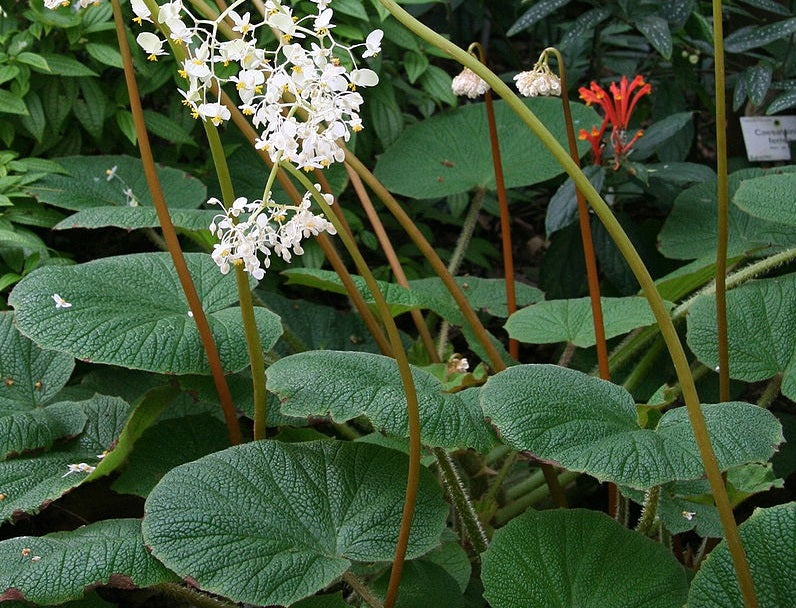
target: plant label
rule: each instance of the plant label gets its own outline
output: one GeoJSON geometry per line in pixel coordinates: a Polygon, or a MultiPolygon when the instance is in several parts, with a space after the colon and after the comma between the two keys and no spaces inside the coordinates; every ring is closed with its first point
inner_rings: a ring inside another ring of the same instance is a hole
{"type": "Polygon", "coordinates": [[[756,117],[741,117],[740,121],[748,159],[750,161],[764,161],[791,160],[791,155],[789,142],[796,140],[796,116],[758,116],[756,117]]]}

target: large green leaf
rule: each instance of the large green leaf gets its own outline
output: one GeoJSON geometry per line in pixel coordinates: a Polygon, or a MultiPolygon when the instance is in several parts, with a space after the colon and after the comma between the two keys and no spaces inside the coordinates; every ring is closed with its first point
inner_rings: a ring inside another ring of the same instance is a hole
{"type": "MultiPolygon", "coordinates": [[[[296,416],[317,416],[330,415],[335,421],[343,422],[362,415],[368,416],[376,428],[401,437],[408,435],[408,420],[406,410],[406,398],[395,359],[376,354],[335,351],[311,351],[282,358],[268,368],[268,388],[279,396],[283,413],[296,416]]],[[[419,400],[422,441],[427,445],[445,447],[472,447],[482,451],[488,450],[495,442],[494,434],[485,422],[477,402],[477,388],[451,394],[443,393],[441,381],[425,371],[412,367],[412,374],[419,400]]]]}
{"type": "MultiPolygon", "coordinates": [[[[453,277],[472,307],[477,310],[482,310],[493,316],[504,318],[508,317],[508,310],[505,285],[504,279],[495,279],[465,276],[453,277]]],[[[453,324],[460,325],[464,322],[462,315],[453,297],[438,276],[428,278],[409,281],[410,290],[419,294],[426,300],[430,308],[453,324]]],[[[518,306],[524,306],[544,299],[544,294],[540,289],[523,283],[515,283],[515,298],[518,306]]]]}
{"type": "Polygon", "coordinates": [[[146,497],[164,475],[175,466],[186,463],[230,446],[226,427],[223,422],[206,414],[169,419],[159,423],[146,431],[138,441],[126,468],[114,483],[112,489],[119,493],[135,494],[146,497]]]}
{"type": "MultiPolygon", "coordinates": [[[[559,462],[564,468],[587,473],[597,478],[636,488],[646,488],[670,481],[697,479],[704,475],[704,470],[685,407],[671,409],[662,416],[655,430],[640,428],[633,397],[622,387],[577,371],[552,365],[521,365],[510,368],[491,377],[480,390],[481,407],[506,443],[517,449],[530,451],[540,458],[559,462]]],[[[767,462],[783,438],[780,424],[770,412],[748,403],[727,402],[702,407],[719,465],[723,469],[753,461],[767,462]]]]}
{"type": "MultiPolygon", "coordinates": [[[[155,208],[147,206],[132,207],[104,206],[87,209],[79,211],[58,223],[53,229],[60,230],[78,228],[91,228],[116,227],[129,230],[150,227],[159,227],[160,223],[155,208]]],[[[179,209],[169,208],[169,214],[172,222],[176,227],[191,230],[206,230],[219,211],[198,209],[179,209]]]]}
{"type": "MultiPolygon", "coordinates": [[[[791,502],[766,509],[757,509],[748,520],[739,526],[739,534],[747,556],[760,608],[784,608],[796,605],[796,534],[796,503],[791,502]]],[[[688,608],[743,608],[745,604],[737,580],[732,560],[726,542],[722,541],[708,556],[694,578],[688,596],[688,608]]]]}
{"type": "Polygon", "coordinates": [[[97,466],[104,454],[114,447],[128,419],[129,405],[119,398],[98,395],[86,401],[69,404],[65,401],[62,407],[81,408],[87,419],[83,432],[77,437],[53,450],[37,454],[29,454],[3,461],[0,465],[0,485],[5,498],[0,503],[0,521],[18,517],[25,513],[33,513],[85,481],[92,469],[74,470],[71,465],[84,464],[93,467],[97,466]]]}
{"type": "MultiPolygon", "coordinates": [[[[589,347],[595,344],[595,338],[590,298],[579,299],[543,301],[517,311],[507,321],[504,327],[512,338],[528,343],[544,343],[571,342],[579,347],[589,347]]],[[[646,299],[638,297],[610,298],[605,297],[601,299],[606,338],[615,337],[636,328],[656,323],[646,299]]]]}
{"type": "MultiPolygon", "coordinates": [[[[43,267],[30,274],[16,286],[8,301],[15,307],[19,329],[41,347],[66,352],[80,359],[163,373],[184,374],[192,373],[209,374],[209,369],[194,320],[189,315],[188,306],[168,253],[146,253],[100,259],[71,267],[43,267]],[[52,299],[54,294],[59,295],[72,306],[59,309],[52,299]]],[[[186,254],[186,260],[215,338],[225,370],[234,371],[244,368],[248,360],[239,308],[230,306],[238,299],[234,276],[221,274],[208,254],[186,254]]],[[[257,308],[255,312],[264,350],[271,349],[281,332],[278,317],[264,308],[257,308]]]]}
{"type": "MultiPolygon", "coordinates": [[[[675,200],[674,206],[659,235],[659,248],[666,257],[677,259],[694,259],[716,253],[716,181],[710,181],[695,185],[681,193],[675,200]]],[[[735,205],[729,205],[729,255],[733,256],[753,251],[796,245],[796,227],[763,220],[749,215],[735,205]]],[[[796,165],[768,170],[758,169],[746,169],[732,173],[729,179],[729,194],[733,198],[743,180],[764,176],[773,172],[779,173],[796,171],[796,165]]]]}
{"type": "Polygon", "coordinates": [[[0,416],[14,411],[25,411],[40,407],[52,398],[68,381],[74,367],[74,358],[66,354],[39,349],[30,339],[21,335],[14,325],[13,312],[1,312],[0,317],[0,380],[3,384],[0,393],[0,416]]]}
{"type": "MultiPolygon", "coordinates": [[[[353,561],[389,561],[393,556],[404,499],[407,463],[405,454],[370,444],[329,441],[285,444],[275,441],[262,441],[236,446],[178,467],[165,475],[146,500],[143,537],[156,557],[184,578],[190,576],[201,588],[237,601],[261,605],[288,604],[315,593],[345,572],[353,561]]],[[[415,558],[438,544],[448,511],[436,481],[427,470],[421,470],[420,487],[407,555],[415,558]]]]}
{"type": "Polygon", "coordinates": [[[87,418],[81,407],[68,403],[58,403],[48,407],[26,411],[10,412],[0,418],[0,460],[4,460],[10,456],[27,451],[51,447],[56,440],[68,437],[73,437],[79,434],[85,426],[87,418]]]}
{"type": "MultiPolygon", "coordinates": [[[[27,188],[39,201],[59,207],[76,211],[102,206],[129,207],[128,196],[124,193],[128,188],[141,206],[153,207],[141,160],[126,156],[72,156],[57,159],[68,175],[50,174],[27,188]],[[107,172],[115,167],[115,178],[109,179],[107,172]]],[[[158,174],[169,208],[195,209],[207,200],[206,190],[200,181],[183,172],[173,168],[159,167],[158,174]]]]}
{"type": "Polygon", "coordinates": [[[794,192],[796,192],[796,173],[779,173],[772,172],[765,176],[742,181],[733,198],[733,203],[749,214],[767,221],[792,225],[796,225],[796,205],[794,205],[794,192]]]}
{"type": "Polygon", "coordinates": [[[483,556],[483,570],[484,596],[493,608],[565,608],[595,606],[602,608],[680,608],[684,603],[687,590],[687,575],[666,547],[627,529],[603,513],[578,509],[535,512],[530,510],[495,533],[493,541],[483,556]]]}
{"type": "Polygon", "coordinates": [[[97,522],[68,532],[58,532],[39,537],[18,537],[0,542],[0,600],[24,600],[42,604],[57,604],[82,597],[87,589],[99,585],[128,589],[148,586],[176,580],[175,576],[148,553],[142,539],[140,519],[117,519],[97,522]]]}
{"type": "MultiPolygon", "coordinates": [[[[495,189],[495,179],[484,103],[474,103],[445,114],[435,116],[410,127],[380,156],[375,169],[376,176],[393,192],[419,199],[439,198],[478,188],[495,189]]],[[[563,172],[560,166],[541,143],[503,101],[497,101],[494,105],[499,137],[501,144],[505,185],[509,188],[525,186],[547,180],[563,172]]],[[[565,146],[566,134],[560,100],[554,99],[529,99],[524,102],[565,146]]],[[[572,109],[575,128],[588,128],[601,122],[594,109],[574,103],[572,109]]],[[[588,147],[587,142],[581,142],[580,152],[584,154],[588,147]]]]}
{"type": "MultiPolygon", "coordinates": [[[[727,293],[727,314],[729,349],[729,373],[732,378],[748,381],[757,381],[769,378],[779,373],[783,374],[782,393],[796,400],[796,334],[794,322],[796,318],[796,274],[792,273],[781,277],[751,281],[727,293]]],[[[688,316],[688,344],[699,359],[711,367],[718,365],[717,334],[715,311],[716,304],[715,295],[705,295],[693,303],[688,316]]]]}

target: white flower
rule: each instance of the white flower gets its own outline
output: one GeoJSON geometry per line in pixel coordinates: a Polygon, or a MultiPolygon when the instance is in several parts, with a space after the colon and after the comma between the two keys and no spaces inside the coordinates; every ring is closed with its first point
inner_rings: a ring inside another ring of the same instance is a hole
{"type": "Polygon", "coordinates": [[[68,308],[72,307],[72,304],[64,300],[60,295],[56,293],[51,296],[55,303],[55,308],[58,309],[64,308],[68,308]]]}
{"type": "Polygon", "coordinates": [[[453,78],[451,86],[454,94],[458,96],[466,96],[471,99],[475,99],[485,94],[489,87],[487,83],[470,69],[466,67],[458,75],[453,78]]]}
{"type": "Polygon", "coordinates": [[[376,29],[367,36],[365,41],[366,51],[361,55],[365,58],[376,56],[381,50],[381,43],[383,36],[383,31],[379,29],[376,29]]]}
{"type": "Polygon", "coordinates": [[[524,96],[529,97],[557,95],[561,95],[561,87],[559,78],[548,71],[547,73],[534,68],[534,70],[519,73],[514,78],[518,91],[524,96]]]}
{"type": "Polygon", "coordinates": [[[247,12],[242,16],[233,10],[228,13],[234,24],[233,31],[240,32],[244,37],[252,28],[250,21],[251,16],[249,12],[247,12]]]}
{"type": "Polygon", "coordinates": [[[152,22],[151,17],[151,13],[146,5],[143,0],[131,0],[131,5],[133,12],[135,15],[134,21],[141,25],[145,21],[152,22]]]}
{"type": "Polygon", "coordinates": [[[86,463],[82,462],[75,464],[67,464],[68,470],[62,477],[65,477],[73,473],[80,472],[91,473],[97,468],[86,463]]]}
{"type": "Polygon", "coordinates": [[[352,84],[359,86],[374,86],[378,84],[379,80],[378,75],[374,70],[366,69],[355,69],[350,72],[349,78],[352,84]]]}
{"type": "Polygon", "coordinates": [[[231,114],[228,108],[219,103],[203,103],[198,106],[197,111],[198,115],[205,119],[210,119],[213,124],[217,126],[223,122],[230,119],[231,114]]]}
{"type": "Polygon", "coordinates": [[[109,169],[106,170],[106,181],[110,182],[111,181],[116,177],[117,169],[118,171],[118,167],[119,166],[115,165],[109,169]]]}
{"type": "Polygon", "coordinates": [[[164,55],[163,44],[165,42],[156,35],[150,32],[142,32],[137,36],[136,41],[147,54],[149,61],[156,61],[158,55],[164,55]]]}

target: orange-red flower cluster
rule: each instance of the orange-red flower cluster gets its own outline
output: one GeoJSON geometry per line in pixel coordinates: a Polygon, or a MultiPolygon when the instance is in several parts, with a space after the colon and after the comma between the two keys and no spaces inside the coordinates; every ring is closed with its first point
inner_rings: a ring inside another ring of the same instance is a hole
{"type": "Polygon", "coordinates": [[[578,136],[582,140],[588,140],[592,147],[595,165],[601,164],[604,145],[603,138],[608,126],[611,126],[610,142],[614,155],[614,170],[618,169],[621,161],[626,158],[633,145],[644,132],[638,129],[628,140],[628,127],[631,115],[639,99],[643,96],[651,93],[651,86],[638,74],[630,83],[625,75],[619,83],[611,83],[609,87],[610,94],[593,80],[588,88],[580,86],[579,93],[580,97],[588,105],[596,104],[602,108],[604,115],[600,128],[594,127],[589,131],[581,129],[578,136]]]}

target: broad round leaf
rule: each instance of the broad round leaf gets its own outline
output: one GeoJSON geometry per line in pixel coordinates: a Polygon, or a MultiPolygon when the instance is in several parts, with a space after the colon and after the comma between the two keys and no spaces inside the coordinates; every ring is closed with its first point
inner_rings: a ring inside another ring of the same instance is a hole
{"type": "MultiPolygon", "coordinates": [[[[330,415],[338,423],[363,415],[367,416],[377,428],[401,437],[408,436],[408,421],[404,389],[395,360],[381,355],[343,351],[312,351],[284,357],[268,368],[268,389],[280,396],[282,413],[295,416],[319,416],[330,415]]],[[[413,367],[412,374],[419,401],[422,440],[426,445],[442,447],[472,447],[480,451],[487,451],[495,442],[494,434],[485,422],[476,397],[477,389],[450,394],[442,392],[442,383],[428,372],[413,367]]]]}
{"type": "MultiPolygon", "coordinates": [[[[480,390],[481,406],[506,443],[517,449],[531,451],[542,459],[556,461],[569,470],[585,472],[597,478],[636,488],[646,488],[670,481],[697,479],[704,475],[704,470],[685,407],[668,410],[661,418],[655,430],[640,428],[633,398],[624,388],[577,371],[552,365],[518,365],[492,376],[480,390]]],[[[727,402],[702,407],[718,462],[722,469],[753,461],[767,461],[783,438],[780,424],[768,410],[743,402],[727,402]]]]}
{"type": "Polygon", "coordinates": [[[682,608],[687,591],[687,578],[684,570],[664,546],[625,528],[603,513],[575,509],[536,512],[531,509],[496,532],[492,542],[483,556],[482,578],[485,590],[484,596],[493,608],[570,608],[574,607],[625,608],[682,608]]]}
{"type": "MultiPolygon", "coordinates": [[[[91,228],[116,227],[128,230],[151,227],[161,227],[156,211],[153,207],[118,207],[102,206],[79,211],[58,223],[53,229],[58,230],[77,228],[91,228]]],[[[218,211],[198,209],[172,209],[168,212],[175,227],[191,230],[207,230],[218,211]]]]}
{"type": "Polygon", "coordinates": [[[772,173],[761,177],[745,180],[740,184],[733,198],[733,203],[749,214],[768,221],[792,225],[796,225],[796,209],[793,203],[793,194],[796,189],[796,173],[772,173]]]}
{"type": "MultiPolygon", "coordinates": [[[[727,314],[729,349],[729,373],[732,378],[748,381],[757,381],[769,378],[779,373],[783,374],[782,393],[796,400],[796,282],[796,274],[790,274],[776,278],[755,280],[730,291],[727,295],[727,314]]],[[[714,295],[700,297],[691,307],[688,318],[688,344],[700,360],[710,367],[718,365],[716,318],[715,313],[716,301],[714,295]]]]}
{"type": "MultiPolygon", "coordinates": [[[[141,160],[126,156],[71,156],[58,159],[59,164],[67,171],[68,175],[50,174],[27,188],[38,200],[55,206],[76,211],[98,207],[130,207],[130,202],[126,190],[130,191],[139,205],[153,207],[141,160]],[[115,168],[112,177],[107,174],[115,168]]],[[[200,181],[177,169],[160,167],[157,172],[168,204],[172,208],[195,209],[207,200],[206,189],[200,181]]]]}
{"type": "MultiPolygon", "coordinates": [[[[432,117],[406,129],[394,143],[380,156],[374,173],[386,187],[395,193],[419,199],[439,198],[479,188],[495,189],[494,167],[491,154],[485,108],[483,103],[472,103],[449,113],[432,117]]],[[[544,181],[562,173],[563,169],[513,111],[502,100],[494,103],[496,121],[502,153],[505,184],[507,188],[521,187],[544,181]],[[528,159],[533,159],[530,171],[528,159]]],[[[526,104],[557,138],[565,146],[566,136],[560,99],[525,99],[526,104]]],[[[572,104],[572,110],[575,129],[590,129],[592,125],[600,125],[600,120],[595,111],[581,104],[572,104]]],[[[589,147],[581,142],[580,149],[583,154],[589,147]]]]}
{"type": "MultiPolygon", "coordinates": [[[[688,188],[675,199],[674,206],[659,235],[659,250],[667,257],[677,259],[692,259],[715,254],[716,244],[716,181],[708,181],[688,188]]],[[[735,205],[729,205],[729,255],[733,256],[754,250],[791,246],[796,243],[796,227],[778,224],[751,216],[735,205]]],[[[729,193],[732,198],[743,180],[763,176],[774,172],[779,173],[796,171],[796,165],[766,171],[762,169],[747,169],[735,172],[729,176],[729,193]]]]}
{"type": "Polygon", "coordinates": [[[104,453],[114,447],[128,419],[129,405],[119,398],[97,395],[91,399],[77,403],[60,402],[59,407],[81,409],[87,420],[83,433],[54,450],[36,454],[26,454],[0,463],[0,489],[5,496],[0,503],[0,521],[16,518],[25,513],[36,513],[42,506],[51,502],[85,481],[90,471],[73,471],[70,466],[84,463],[90,466],[97,466],[104,453]]]}
{"type": "MultiPolygon", "coordinates": [[[[209,368],[194,320],[189,314],[188,305],[168,253],[146,253],[100,259],[70,267],[42,267],[27,276],[13,290],[8,302],[15,307],[20,331],[42,347],[65,352],[80,359],[161,373],[184,374],[209,374],[209,368]],[[52,298],[55,293],[72,306],[60,309],[52,298]]],[[[208,318],[225,370],[237,371],[249,363],[239,308],[229,308],[238,299],[234,276],[221,274],[208,254],[186,254],[186,261],[208,318]]],[[[264,351],[271,348],[282,331],[278,316],[261,307],[255,311],[264,351]]]]}
{"type": "MultiPolygon", "coordinates": [[[[408,460],[402,453],[368,444],[327,441],[287,444],[276,441],[261,441],[233,447],[181,466],[167,473],[147,498],[143,528],[144,538],[155,556],[180,575],[194,579],[201,588],[237,601],[261,605],[288,604],[310,595],[331,583],[348,569],[352,561],[386,561],[392,559],[402,510],[408,460]]],[[[413,558],[438,545],[448,511],[437,483],[426,470],[421,470],[421,482],[407,555],[413,558]]]]}
{"type": "Polygon", "coordinates": [[[48,401],[66,384],[74,368],[74,359],[67,354],[39,349],[32,341],[20,334],[14,325],[14,315],[10,312],[1,312],[0,317],[0,380],[4,383],[0,389],[0,416],[11,412],[26,411],[40,407],[48,401]]]}
{"type": "MultiPolygon", "coordinates": [[[[528,343],[544,343],[571,342],[579,347],[588,347],[596,344],[590,299],[585,297],[576,299],[543,301],[517,311],[510,316],[504,327],[512,338],[528,343]]],[[[604,324],[606,337],[611,338],[627,332],[633,329],[655,323],[655,319],[646,300],[639,297],[625,297],[623,298],[601,298],[604,324]]]]}
{"type": "Polygon", "coordinates": [[[119,519],[102,521],[68,532],[59,532],[40,537],[19,537],[0,542],[0,600],[24,600],[41,604],[57,604],[82,597],[87,589],[99,585],[125,588],[145,587],[176,580],[175,576],[148,553],[142,539],[140,519],[119,519]]]}
{"type": "MultiPolygon", "coordinates": [[[[757,509],[748,520],[739,526],[739,534],[747,556],[760,608],[784,608],[796,605],[796,504],[791,502],[766,509],[757,509]]],[[[722,541],[708,556],[693,580],[688,598],[688,608],[743,608],[745,604],[740,591],[732,561],[726,542],[722,541]]]]}

